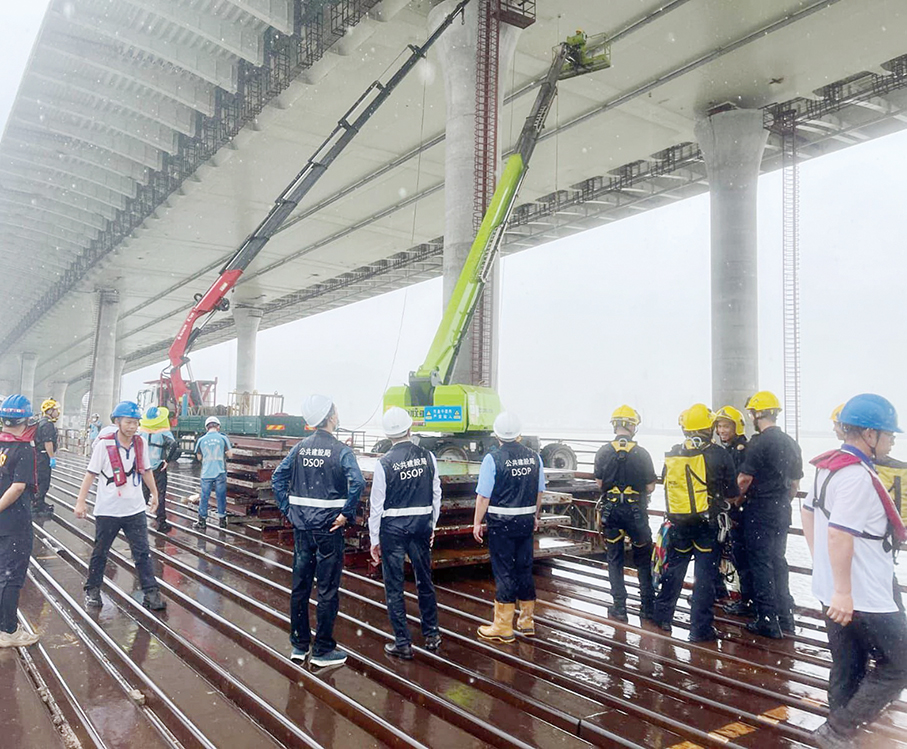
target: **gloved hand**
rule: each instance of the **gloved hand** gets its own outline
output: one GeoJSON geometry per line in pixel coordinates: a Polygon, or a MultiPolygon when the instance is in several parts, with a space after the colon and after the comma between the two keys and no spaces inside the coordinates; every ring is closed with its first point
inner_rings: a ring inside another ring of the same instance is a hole
{"type": "Polygon", "coordinates": [[[55,468],[56,464],[56,459],[55,457],[51,457],[49,463],[51,469],[55,468]]]}

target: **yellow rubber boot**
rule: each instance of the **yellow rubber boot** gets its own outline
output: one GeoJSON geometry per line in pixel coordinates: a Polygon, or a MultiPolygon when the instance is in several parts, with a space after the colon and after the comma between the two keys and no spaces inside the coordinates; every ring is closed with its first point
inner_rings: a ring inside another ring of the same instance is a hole
{"type": "Polygon", "coordinates": [[[512,643],[515,639],[513,632],[513,619],[515,611],[515,604],[512,603],[506,604],[495,601],[494,606],[494,622],[489,625],[485,625],[478,627],[478,634],[481,639],[492,640],[507,643],[512,643]]]}
{"type": "Polygon", "coordinates": [[[519,601],[520,612],[517,620],[516,629],[525,636],[535,636],[534,616],[535,600],[529,601],[519,601]]]}

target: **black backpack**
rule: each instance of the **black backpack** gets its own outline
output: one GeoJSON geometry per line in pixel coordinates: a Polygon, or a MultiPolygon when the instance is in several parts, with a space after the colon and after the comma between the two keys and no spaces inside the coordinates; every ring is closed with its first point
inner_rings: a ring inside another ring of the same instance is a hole
{"type": "Polygon", "coordinates": [[[162,455],[163,459],[168,465],[179,460],[183,452],[178,441],[165,436],[165,440],[162,449],[162,455]]]}

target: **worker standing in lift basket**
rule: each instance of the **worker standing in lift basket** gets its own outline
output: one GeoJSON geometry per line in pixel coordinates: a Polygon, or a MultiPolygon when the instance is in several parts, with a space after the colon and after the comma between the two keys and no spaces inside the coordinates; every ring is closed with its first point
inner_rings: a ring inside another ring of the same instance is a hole
{"type": "MultiPolygon", "coordinates": [[[[730,546],[730,553],[740,588],[740,599],[723,607],[726,612],[733,615],[753,617],[754,613],[752,578],[746,549],[742,510],[734,504],[729,511],[730,528],[728,539],[730,546]]],[[[734,463],[735,471],[739,470],[744,461],[746,448],[748,441],[745,435],[745,423],[743,413],[732,406],[726,405],[715,412],[715,432],[722,445],[729,453],[734,463]]]]}
{"type": "Polygon", "coordinates": [[[829,719],[813,734],[817,745],[823,749],[843,749],[857,745],[856,736],[860,727],[875,720],[907,685],[907,620],[896,604],[890,583],[894,573],[894,553],[907,534],[897,509],[874,467],[874,461],[884,460],[893,445],[895,433],[900,432],[892,403],[878,395],[864,394],[850,398],[839,416],[846,438],[841,448],[824,453],[811,461],[817,469],[814,483],[801,509],[804,533],[813,558],[812,592],[822,602],[832,661],[828,690],[829,719]]]}
{"type": "Polygon", "coordinates": [[[45,500],[50,486],[52,471],[56,465],[56,459],[55,454],[58,447],[58,433],[55,424],[60,415],[59,403],[51,398],[44,401],[41,407],[41,416],[38,421],[35,437],[35,446],[37,458],[37,492],[34,499],[33,508],[35,516],[44,518],[51,517],[54,512],[53,506],[47,504],[45,500]]]}
{"type": "Polygon", "coordinates": [[[302,410],[305,423],[316,428],[315,433],[296,444],[272,475],[272,487],[278,506],[294,527],[295,550],[291,602],[291,660],[304,663],[309,654],[311,642],[311,664],[321,667],[342,665],[347,657],[333,638],[333,628],[339,608],[339,590],[344,558],[344,526],[354,520],[365,483],[353,452],[350,447],[337,440],[335,435],[339,425],[337,410],[331,398],[320,395],[310,395],[303,404],[302,410]],[[313,580],[317,577],[318,584],[316,635],[312,644],[308,606],[313,580]]]}
{"type": "Polygon", "coordinates": [[[745,495],[743,509],[744,531],[753,584],[756,618],[746,626],[749,632],[778,640],[785,633],[794,634],[793,600],[789,590],[789,571],[786,555],[788,534],[791,523],[791,503],[799,489],[799,481],[803,476],[801,451],[797,443],[777,426],[777,418],[782,409],[778,399],[772,392],[762,391],[755,394],[748,400],[746,407],[758,433],[750,442],[737,478],[741,496],[745,495]]]}
{"type": "Polygon", "coordinates": [[[481,464],[477,490],[473,535],[480,544],[483,540],[482,521],[487,518],[488,543],[496,589],[493,624],[478,627],[479,638],[507,643],[514,641],[513,621],[517,600],[520,607],[516,630],[527,636],[535,635],[534,612],[536,595],[532,571],[534,552],[534,531],[538,529],[542,497],[546,485],[541,455],[519,443],[522,430],[518,417],[504,411],[494,420],[493,431],[501,446],[485,456],[481,464]]]}
{"type": "Polygon", "coordinates": [[[221,424],[217,417],[209,416],[205,422],[206,434],[197,440],[195,450],[197,459],[202,463],[201,474],[198,519],[194,526],[197,530],[206,531],[208,505],[212,489],[215,493],[219,528],[226,528],[227,524],[226,502],[227,486],[226,459],[232,458],[232,445],[228,437],[220,432],[221,424]]]}
{"type": "Polygon", "coordinates": [[[705,404],[695,404],[680,415],[679,422],[686,440],[666,454],[663,473],[667,519],[672,523],[666,560],[660,589],[655,601],[655,622],[662,630],[670,632],[675,609],[691,557],[695,559],[695,580],[691,602],[690,642],[714,641],[719,637],[713,625],[713,608],[720,551],[719,514],[728,510],[730,500],[738,495],[734,465],[728,452],[712,441],[714,417],[705,404]]]}
{"type": "Polygon", "coordinates": [[[19,394],[6,397],[0,405],[0,419],[2,426],[0,437],[0,648],[23,647],[37,643],[38,635],[28,633],[19,626],[17,612],[20,593],[27,576],[27,571],[33,544],[31,507],[37,481],[34,439],[35,428],[27,426],[32,414],[31,402],[19,394]]]}
{"type": "Polygon", "coordinates": [[[158,501],[157,491],[148,460],[148,448],[142,436],[137,434],[142,414],[136,402],[122,401],[114,409],[110,417],[118,429],[114,434],[100,437],[94,448],[76,500],[75,514],[80,520],[88,516],[87,497],[92,484],[97,480],[95,507],[95,540],[85,584],[85,606],[100,608],[103,604],[100,589],[103,582],[108,552],[121,529],[126,537],[144,595],[143,605],[152,610],[162,610],[166,608],[153,572],[145,512],[146,508],[141,485],[146,484],[151,494],[150,512],[155,513],[158,501]]]}
{"type": "Polygon", "coordinates": [[[436,458],[431,452],[411,442],[410,431],[413,421],[410,415],[401,407],[391,407],[384,414],[382,424],[387,437],[393,442],[392,446],[375,466],[369,500],[369,527],[372,559],[376,564],[381,563],[386,595],[386,605],[396,641],[385,646],[386,654],[408,660],[413,658],[410,633],[407,624],[404,596],[404,555],[409,557],[416,581],[422,632],[426,649],[436,651],[441,643],[435,590],[431,578],[431,550],[434,539],[434,532],[440,513],[441,487],[436,458]]]}
{"type": "Polygon", "coordinates": [[[622,405],[612,414],[611,422],[616,438],[599,449],[594,460],[594,476],[602,495],[600,501],[600,528],[607,545],[608,568],[612,602],[608,610],[609,616],[624,622],[628,621],[626,606],[627,594],[624,578],[624,537],[629,537],[633,547],[633,562],[637,569],[641,601],[640,618],[651,621],[653,614],[654,592],[651,563],[653,544],[647,513],[648,499],[657,484],[651,455],[633,440],[641,421],[638,412],[628,405],[622,405]]]}
{"type": "MultiPolygon", "coordinates": [[[[178,459],[181,451],[170,429],[169,410],[165,407],[153,406],[147,410],[140,423],[140,431],[147,436],[149,448],[149,462],[158,492],[159,501],[156,513],[157,530],[162,533],[168,533],[173,526],[167,521],[166,510],[166,497],[168,481],[168,468],[170,463],[178,459]]],[[[146,503],[150,502],[150,491],[144,483],[143,490],[146,503]]]]}

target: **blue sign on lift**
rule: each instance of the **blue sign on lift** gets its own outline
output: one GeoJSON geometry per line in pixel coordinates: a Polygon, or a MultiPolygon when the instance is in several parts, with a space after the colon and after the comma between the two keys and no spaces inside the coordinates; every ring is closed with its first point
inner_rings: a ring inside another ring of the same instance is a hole
{"type": "Polygon", "coordinates": [[[462,406],[429,406],[424,409],[424,423],[441,423],[462,422],[463,418],[462,406]]]}

